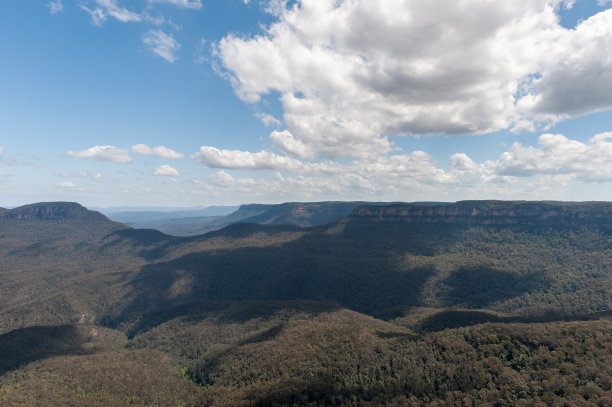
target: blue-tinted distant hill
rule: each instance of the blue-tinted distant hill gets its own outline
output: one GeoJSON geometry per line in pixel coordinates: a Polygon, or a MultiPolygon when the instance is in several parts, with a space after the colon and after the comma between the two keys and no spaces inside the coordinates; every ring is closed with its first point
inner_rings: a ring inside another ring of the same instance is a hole
{"type": "Polygon", "coordinates": [[[138,229],[155,229],[170,235],[177,236],[188,236],[201,234],[206,232],[205,226],[215,220],[223,217],[237,210],[239,206],[211,206],[211,207],[192,209],[162,208],[155,210],[148,208],[112,208],[100,209],[100,211],[113,220],[138,229]]]}
{"type": "MultiPolygon", "coordinates": [[[[235,223],[253,223],[265,225],[287,225],[303,227],[319,226],[333,222],[339,218],[350,214],[354,208],[363,205],[388,205],[392,203],[357,202],[294,202],[278,204],[248,204],[237,207],[212,207],[201,210],[193,210],[162,212],[142,211],[127,211],[121,212],[103,211],[109,218],[135,228],[155,229],[173,236],[195,236],[218,230],[235,223]]],[[[445,203],[431,202],[413,203],[413,205],[442,205],[445,203]]]]}

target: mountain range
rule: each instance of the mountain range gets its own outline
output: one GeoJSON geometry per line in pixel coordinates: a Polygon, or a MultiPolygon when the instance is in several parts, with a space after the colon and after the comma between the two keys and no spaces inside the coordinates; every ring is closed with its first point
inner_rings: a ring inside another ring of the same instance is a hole
{"type": "MultiPolygon", "coordinates": [[[[293,225],[303,227],[323,225],[334,221],[340,217],[349,215],[354,208],[363,205],[376,203],[360,202],[291,202],[280,204],[249,204],[238,207],[212,207],[196,210],[168,211],[122,211],[102,210],[111,219],[139,229],[155,229],[174,236],[194,236],[221,229],[235,223],[252,223],[276,225],[293,225]]],[[[423,203],[417,202],[412,205],[442,205],[445,203],[423,203]]]]}
{"type": "Polygon", "coordinates": [[[0,211],[0,350],[0,403],[17,406],[46,395],[59,404],[100,405],[132,404],[185,405],[428,405],[455,400],[479,404],[518,405],[548,404],[603,405],[612,397],[612,321],[612,203],[601,202],[466,201],[454,203],[290,203],[279,205],[244,205],[224,219],[229,225],[207,234],[177,238],[152,229],[134,229],[72,202],[41,203],[0,211]]]}

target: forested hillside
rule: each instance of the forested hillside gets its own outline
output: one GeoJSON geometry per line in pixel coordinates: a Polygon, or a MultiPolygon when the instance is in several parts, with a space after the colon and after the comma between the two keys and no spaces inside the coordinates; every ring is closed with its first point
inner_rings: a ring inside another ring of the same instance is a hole
{"type": "Polygon", "coordinates": [[[358,206],[347,216],[325,225],[307,227],[239,223],[202,236],[174,238],[153,230],[134,230],[72,203],[42,203],[0,213],[0,370],[0,404],[27,405],[46,396],[50,404],[97,405],[384,405],[463,405],[608,405],[612,400],[612,203],[583,203],[474,201],[432,206],[399,204],[358,206]]]}

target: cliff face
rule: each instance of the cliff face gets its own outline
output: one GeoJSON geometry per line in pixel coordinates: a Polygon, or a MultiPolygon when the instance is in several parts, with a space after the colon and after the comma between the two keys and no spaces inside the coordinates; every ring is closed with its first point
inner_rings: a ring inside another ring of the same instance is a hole
{"type": "Polygon", "coordinates": [[[76,219],[99,220],[108,220],[105,216],[97,212],[89,210],[77,203],[67,202],[46,202],[27,205],[12,209],[4,212],[0,212],[0,218],[3,219],[29,220],[36,219],[41,220],[76,219]]]}
{"type": "Polygon", "coordinates": [[[563,202],[491,201],[463,201],[452,204],[435,206],[419,206],[407,204],[396,204],[385,206],[366,205],[355,208],[350,216],[354,218],[372,221],[387,221],[425,223],[453,223],[479,225],[535,225],[540,224],[573,226],[596,223],[600,226],[607,228],[612,228],[612,203],[602,202],[568,203],[563,202]]]}

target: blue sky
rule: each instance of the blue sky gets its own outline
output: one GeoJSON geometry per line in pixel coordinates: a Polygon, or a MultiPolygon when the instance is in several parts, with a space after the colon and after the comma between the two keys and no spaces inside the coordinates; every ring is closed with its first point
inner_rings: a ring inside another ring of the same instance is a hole
{"type": "Polygon", "coordinates": [[[515,1],[319,0],[287,1],[231,0],[73,0],[33,1],[9,0],[0,3],[0,206],[9,207],[38,201],[69,200],[92,206],[161,206],[232,205],[240,203],[333,200],[418,200],[507,199],[612,200],[612,2],[603,0],[525,0],[515,1]]]}

